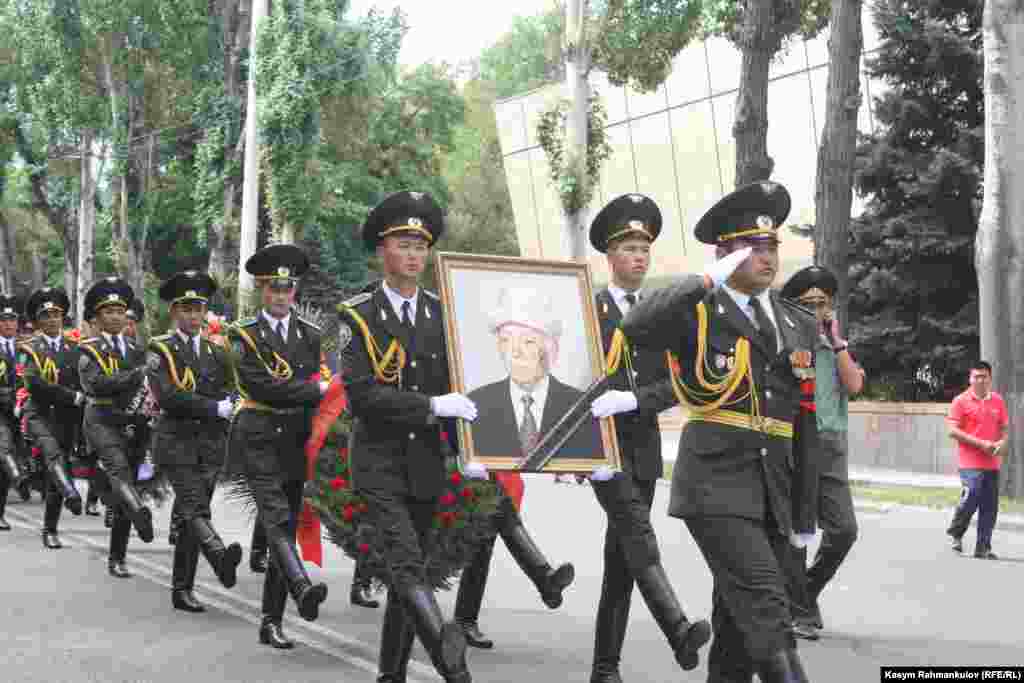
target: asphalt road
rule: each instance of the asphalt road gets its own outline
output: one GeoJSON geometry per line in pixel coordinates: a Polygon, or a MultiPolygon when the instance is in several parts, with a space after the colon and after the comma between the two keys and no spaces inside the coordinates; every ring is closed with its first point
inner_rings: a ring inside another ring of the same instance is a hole
{"type": "MultiPolygon", "coordinates": [[[[131,681],[191,683],[206,681],[373,681],[381,612],[349,606],[348,593],[353,565],[339,550],[326,545],[324,569],[309,568],[329,584],[331,593],[316,623],[301,622],[290,605],[284,629],[302,644],[292,652],[276,652],[256,642],[262,576],[250,573],[245,559],[237,588],[224,591],[201,560],[197,595],[210,609],[200,616],[172,610],[169,593],[171,550],[166,541],[169,504],[156,510],[158,537],[148,546],[133,536],[129,550],[130,580],[116,580],[105,573],[107,533],[100,518],[63,516],[64,550],[44,551],[38,535],[42,509],[37,497],[24,504],[14,494],[6,516],[16,529],[0,536],[5,547],[0,572],[5,589],[0,607],[0,633],[6,654],[0,681],[131,681]]],[[[877,681],[881,665],[1024,665],[1024,638],[1020,637],[1021,579],[1024,575],[1024,534],[997,529],[993,546],[1001,561],[981,561],[954,555],[946,545],[944,512],[895,507],[884,511],[860,511],[861,537],[836,581],[821,600],[827,628],[822,640],[799,647],[812,681],[834,683],[877,681]]],[[[578,575],[560,610],[548,611],[499,542],[480,625],[497,643],[496,650],[470,652],[470,667],[477,682],[549,681],[587,683],[592,654],[593,618],[601,580],[600,555],[605,522],[588,486],[553,483],[551,476],[529,477],[523,517],[552,561],[573,561],[578,575]]],[[[706,616],[710,609],[711,577],[683,524],[666,516],[667,487],[659,487],[654,516],[665,564],[690,615],[706,616]]],[[[637,592],[624,654],[622,677],[629,682],[704,681],[705,665],[692,672],[681,672],[637,592]]],[[[248,544],[252,518],[235,503],[216,502],[214,520],[226,540],[248,544]]],[[[438,680],[418,645],[410,681],[438,680]]],[[[442,610],[451,614],[454,592],[441,594],[442,610]]],[[[964,541],[971,550],[973,530],[964,541]]]]}

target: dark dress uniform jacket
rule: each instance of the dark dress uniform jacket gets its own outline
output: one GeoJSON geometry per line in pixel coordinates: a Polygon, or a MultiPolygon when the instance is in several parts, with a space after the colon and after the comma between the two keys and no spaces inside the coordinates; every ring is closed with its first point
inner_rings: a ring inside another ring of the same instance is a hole
{"type": "Polygon", "coordinates": [[[78,365],[80,356],[78,344],[61,338],[59,350],[55,354],[44,337],[38,336],[20,345],[19,364],[24,365],[24,379],[30,395],[22,412],[31,420],[37,417],[44,420],[48,429],[65,450],[70,450],[76,442],[81,428],[83,414],[82,407],[74,405],[76,394],[81,388],[78,365]],[[57,372],[57,383],[51,383],[42,377],[42,367],[49,359],[53,359],[57,372]]]}
{"type": "Polygon", "coordinates": [[[161,411],[153,429],[153,451],[157,464],[168,465],[223,464],[227,422],[218,416],[217,403],[228,397],[230,373],[225,351],[207,339],[200,340],[200,355],[197,360],[191,342],[186,342],[179,333],[152,338],[149,345],[148,371],[149,385],[157,400],[161,411]],[[183,379],[187,370],[191,370],[195,380],[194,391],[185,391],[172,381],[165,349],[170,355],[179,378],[183,379]]]}
{"type": "MultiPolygon", "coordinates": [[[[681,365],[681,380],[688,386],[699,387],[695,372],[698,335],[697,304],[704,301],[707,313],[707,344],[705,361],[707,368],[726,367],[736,355],[737,343],[742,336],[750,340],[752,372],[761,415],[792,423],[796,419],[801,391],[788,356],[795,350],[813,350],[817,335],[814,320],[805,310],[771,295],[775,319],[782,341],[782,350],[772,354],[751,322],[724,289],[706,290],[701,276],[688,276],[678,283],[648,294],[643,303],[629,313],[622,326],[630,342],[646,350],[673,350],[681,365]]],[[[792,489],[792,439],[718,423],[690,420],[682,432],[671,492],[669,514],[677,518],[728,516],[767,521],[770,514],[781,533],[788,535],[793,528],[792,489]]],[[[748,415],[751,396],[727,408],[748,415]]],[[[744,381],[737,392],[737,398],[750,389],[744,381]]]]}
{"type": "Polygon", "coordinates": [[[145,421],[143,415],[129,410],[141,390],[145,368],[145,351],[129,338],[125,338],[125,357],[121,358],[119,351],[107,341],[105,335],[85,340],[80,345],[79,372],[83,392],[90,398],[85,409],[85,426],[87,441],[92,451],[99,451],[114,445],[123,446],[123,428],[128,424],[140,425],[145,421]],[[108,376],[100,366],[93,351],[108,364],[113,358],[117,361],[118,369],[108,376]],[[101,404],[110,401],[109,405],[101,404]]]}
{"type": "Polygon", "coordinates": [[[412,498],[430,501],[440,495],[444,482],[444,456],[450,451],[442,439],[444,429],[454,444],[453,421],[431,418],[430,397],[450,393],[448,361],[441,304],[437,297],[421,288],[418,296],[415,323],[411,334],[402,324],[383,290],[357,295],[341,306],[342,321],[351,327],[351,340],[343,351],[342,366],[353,414],[356,418],[350,449],[355,486],[391,490],[399,484],[412,498]],[[383,382],[376,377],[367,350],[367,343],[350,311],[354,311],[364,321],[380,349],[385,350],[397,338],[407,353],[407,361],[397,385],[383,382]]]}
{"type": "MultiPolygon", "coordinates": [[[[658,420],[659,413],[677,403],[669,378],[667,362],[663,351],[630,347],[631,361],[635,373],[634,382],[630,381],[624,358],[608,389],[633,391],[637,399],[637,409],[614,417],[623,470],[642,482],[660,479],[664,472],[661,437],[658,420]]],[[[596,300],[603,345],[606,354],[610,347],[615,330],[620,327],[623,317],[610,292],[605,288],[596,295],[596,300]]]]}
{"type": "Polygon", "coordinates": [[[6,351],[0,350],[0,365],[4,371],[0,375],[0,418],[6,421],[9,427],[14,428],[15,422],[13,411],[15,405],[18,382],[17,368],[18,362],[17,358],[6,353],[6,351]]]}
{"type": "Polygon", "coordinates": [[[287,414],[245,409],[235,420],[246,420],[245,439],[232,438],[229,447],[228,471],[232,473],[252,471],[264,474],[280,474],[283,481],[305,481],[305,459],[303,447],[321,396],[319,388],[321,352],[321,330],[316,326],[292,313],[289,321],[287,342],[283,344],[262,313],[255,318],[237,324],[256,344],[263,359],[273,367],[275,352],[287,361],[293,371],[289,380],[276,379],[234,328],[229,328],[233,352],[238,357],[237,369],[241,392],[253,401],[287,414]]]}

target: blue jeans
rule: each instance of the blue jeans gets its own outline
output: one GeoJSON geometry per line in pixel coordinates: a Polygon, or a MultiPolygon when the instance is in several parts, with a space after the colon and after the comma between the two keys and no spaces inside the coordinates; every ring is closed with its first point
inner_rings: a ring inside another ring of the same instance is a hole
{"type": "Polygon", "coordinates": [[[998,508],[998,484],[999,470],[961,469],[960,474],[962,485],[961,497],[947,532],[952,537],[961,538],[969,527],[971,519],[977,510],[978,514],[977,536],[975,552],[987,551],[991,549],[991,536],[996,523],[998,508]]]}

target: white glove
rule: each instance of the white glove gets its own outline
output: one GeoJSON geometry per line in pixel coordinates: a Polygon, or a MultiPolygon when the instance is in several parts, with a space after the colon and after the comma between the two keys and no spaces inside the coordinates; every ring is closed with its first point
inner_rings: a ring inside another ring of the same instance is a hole
{"type": "Polygon", "coordinates": [[[474,462],[466,465],[463,471],[465,478],[483,480],[488,478],[489,474],[486,466],[478,462],[474,462]]]}
{"type": "Polygon", "coordinates": [[[154,474],[154,467],[152,463],[144,462],[138,466],[137,475],[137,481],[147,481],[153,478],[154,474]]]}
{"type": "Polygon", "coordinates": [[[225,419],[229,419],[233,410],[233,402],[229,399],[225,399],[217,403],[217,411],[218,417],[225,419]]]}
{"type": "Polygon", "coordinates": [[[319,388],[321,395],[325,394],[328,390],[329,386],[329,382],[321,380],[319,383],[319,388]]]}
{"type": "Polygon", "coordinates": [[[85,400],[85,395],[81,392],[75,392],[74,405],[79,407],[85,400]]]}
{"type": "Polygon", "coordinates": [[[704,273],[712,282],[715,287],[719,286],[726,282],[735,270],[749,257],[752,252],[752,248],[748,247],[735,251],[705,267],[704,273]]]}
{"type": "Polygon", "coordinates": [[[812,542],[816,535],[816,533],[795,533],[791,532],[789,540],[792,546],[798,549],[802,549],[808,546],[812,542]]]}
{"type": "Polygon", "coordinates": [[[609,390],[594,400],[591,406],[591,411],[595,418],[603,418],[622,413],[636,410],[638,403],[636,396],[633,392],[625,391],[609,390]]]}
{"type": "Polygon", "coordinates": [[[432,412],[438,417],[450,417],[461,418],[471,422],[477,418],[477,409],[475,403],[467,397],[458,393],[450,393],[442,396],[432,397],[430,401],[432,412]]]}
{"type": "MultiPolygon", "coordinates": [[[[595,481],[602,482],[611,480],[615,475],[615,471],[606,465],[602,465],[594,470],[590,476],[591,481],[595,481]]],[[[629,392],[621,392],[625,394],[629,392]]]]}

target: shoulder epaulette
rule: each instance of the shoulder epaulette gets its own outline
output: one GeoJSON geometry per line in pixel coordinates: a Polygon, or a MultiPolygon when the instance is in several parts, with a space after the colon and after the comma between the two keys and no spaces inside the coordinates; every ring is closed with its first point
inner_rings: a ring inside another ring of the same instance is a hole
{"type": "Polygon", "coordinates": [[[251,318],[240,320],[235,323],[236,326],[241,327],[248,327],[256,325],[258,322],[258,318],[254,317],[251,318]]]}
{"type": "Polygon", "coordinates": [[[172,338],[172,334],[164,334],[149,338],[152,341],[159,341],[163,342],[168,341],[172,338]]]}
{"type": "Polygon", "coordinates": [[[362,304],[363,304],[372,299],[372,293],[364,292],[355,295],[352,297],[342,302],[338,306],[339,310],[343,307],[353,308],[362,304]]]}
{"type": "Polygon", "coordinates": [[[99,341],[100,341],[100,337],[89,337],[91,338],[84,339],[79,343],[81,344],[94,344],[99,341]]]}
{"type": "Polygon", "coordinates": [[[430,290],[425,289],[421,290],[428,296],[440,302],[440,298],[438,294],[430,290]]]}

